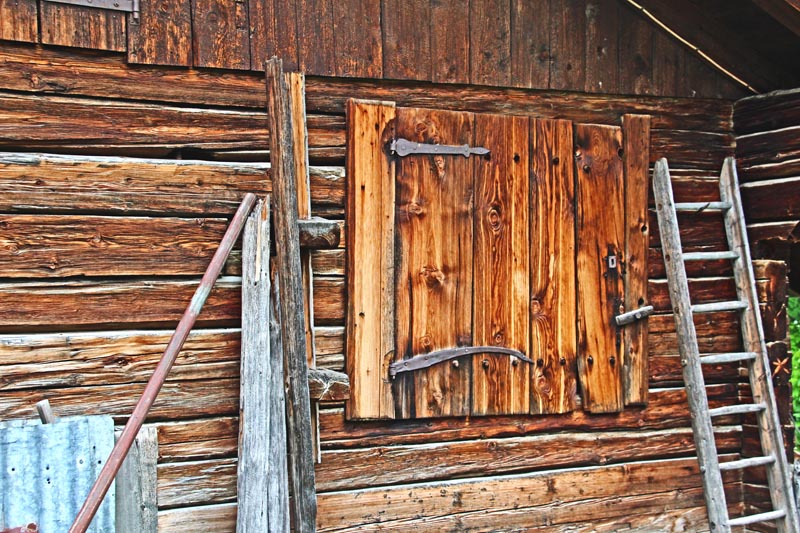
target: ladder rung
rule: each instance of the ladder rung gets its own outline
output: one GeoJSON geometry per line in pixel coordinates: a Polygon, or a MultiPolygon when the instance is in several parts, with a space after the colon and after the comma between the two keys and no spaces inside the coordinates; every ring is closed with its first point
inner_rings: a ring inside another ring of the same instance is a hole
{"type": "Polygon", "coordinates": [[[761,457],[756,457],[727,462],[723,463],[719,463],[719,468],[723,471],[748,468],[749,467],[760,466],[774,463],[775,459],[773,456],[763,456],[761,457]]]}
{"type": "Polygon", "coordinates": [[[754,352],[737,352],[735,353],[725,353],[707,354],[700,357],[700,362],[703,364],[714,364],[738,362],[742,361],[753,360],[756,358],[757,354],[754,352]]]}
{"type": "Polygon", "coordinates": [[[724,211],[730,209],[733,205],[729,202],[719,202],[715,201],[713,202],[689,202],[675,203],[674,205],[676,212],[693,212],[697,213],[705,211],[724,211]]]}
{"type": "Polygon", "coordinates": [[[763,513],[730,519],[728,523],[730,527],[747,525],[755,523],[762,522],[784,518],[786,516],[786,512],[782,510],[776,510],[763,513]]]}
{"type": "Polygon", "coordinates": [[[747,302],[739,301],[728,301],[726,302],[717,302],[693,305],[691,307],[693,313],[706,313],[726,311],[741,310],[749,308],[747,302]]]}
{"type": "Polygon", "coordinates": [[[757,404],[744,404],[720,407],[719,408],[709,409],[709,416],[713,417],[740,414],[753,413],[762,411],[766,409],[766,404],[762,403],[757,404]]]}
{"type": "Polygon", "coordinates": [[[683,260],[686,261],[709,261],[714,260],[735,259],[739,259],[739,253],[732,251],[718,251],[716,252],[687,252],[682,254],[683,260]]]}

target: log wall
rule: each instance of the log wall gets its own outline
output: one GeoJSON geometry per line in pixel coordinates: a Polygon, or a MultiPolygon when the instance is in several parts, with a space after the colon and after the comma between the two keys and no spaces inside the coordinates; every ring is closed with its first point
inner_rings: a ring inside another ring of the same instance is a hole
{"type": "MultiPolygon", "coordinates": [[[[180,69],[126,66],[120,59],[21,47],[0,62],[0,150],[29,153],[3,158],[0,178],[0,419],[35,416],[34,402],[47,397],[59,415],[105,413],[124,423],[241,195],[246,191],[268,192],[270,183],[264,161],[268,156],[263,80],[252,74],[205,75],[180,69]],[[136,161],[81,162],[80,155],[140,156],[136,161]],[[63,155],[35,157],[35,150],[63,155]]],[[[695,458],[655,220],[651,211],[649,298],[658,311],[650,320],[650,405],[616,414],[461,418],[392,422],[346,422],[341,403],[325,403],[320,413],[322,460],[317,469],[320,531],[491,529],[499,523],[530,530],[577,529],[701,530],[706,526],[702,491],[695,458]]],[[[676,200],[718,200],[715,177],[725,156],[734,152],[730,104],[720,101],[672,98],[617,97],[539,91],[309,78],[307,92],[312,173],[312,213],[344,220],[344,101],[349,97],[398,101],[399,105],[516,113],[617,126],[625,112],[652,115],[651,161],[666,155],[677,177],[676,200]]],[[[240,306],[239,255],[234,254],[147,421],[159,434],[159,532],[193,529],[232,531],[235,518],[240,306]]],[[[343,241],[339,249],[313,253],[317,365],[343,370],[345,279],[343,241]]],[[[691,288],[697,302],[730,299],[735,287],[725,264],[692,265],[691,288]]],[[[739,347],[738,328],[730,315],[712,313],[697,320],[702,351],[733,351],[739,347]]],[[[684,225],[683,240],[693,250],[719,250],[725,241],[721,221],[703,213],[684,225]]],[[[707,370],[711,406],[737,401],[741,393],[739,370],[718,366],[707,370]]],[[[741,419],[727,418],[716,435],[725,459],[741,455],[741,419]]],[[[726,476],[731,508],[742,509],[741,475],[726,476]]],[[[766,302],[772,277],[765,274],[758,287],[766,302]]]]}

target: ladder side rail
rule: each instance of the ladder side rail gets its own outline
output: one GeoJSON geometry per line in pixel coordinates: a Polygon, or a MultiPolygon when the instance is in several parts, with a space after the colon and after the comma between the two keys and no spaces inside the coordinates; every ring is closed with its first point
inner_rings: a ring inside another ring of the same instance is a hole
{"type": "Polygon", "coordinates": [[[725,213],[724,220],[730,249],[740,254],[733,268],[739,300],[749,303],[749,308],[742,312],[741,328],[745,351],[754,352],[758,355],[749,363],[751,389],[754,403],[766,403],[766,409],[757,414],[763,452],[774,454],[776,460],[766,468],[774,510],[786,510],[786,519],[776,520],[779,533],[798,533],[798,511],[794,504],[793,489],[776,406],[770,368],[761,319],[749,246],[747,237],[734,157],[727,157],[724,163],[720,178],[720,192],[722,201],[731,203],[733,207],[725,213]]]}
{"type": "Polygon", "coordinates": [[[678,337],[678,344],[689,407],[693,415],[691,419],[695,444],[703,482],[709,523],[711,531],[729,533],[728,512],[709,409],[696,334],[683,258],[678,225],[667,161],[663,158],[656,162],[653,180],[654,194],[670,295],[678,337]]]}

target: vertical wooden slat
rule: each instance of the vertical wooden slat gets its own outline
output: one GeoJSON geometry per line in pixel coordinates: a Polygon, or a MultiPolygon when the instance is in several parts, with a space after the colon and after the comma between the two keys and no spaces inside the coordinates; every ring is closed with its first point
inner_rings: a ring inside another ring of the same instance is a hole
{"type": "Polygon", "coordinates": [[[162,0],[158,1],[141,1],[139,22],[129,20],[128,29],[128,63],[182,66],[192,66],[192,35],[191,0],[162,0]]]}
{"type": "Polygon", "coordinates": [[[577,262],[579,331],[578,368],[582,388],[584,408],[591,412],[619,412],[623,406],[622,381],[622,345],[613,319],[623,302],[623,284],[620,261],[623,256],[625,243],[623,166],[619,150],[622,146],[621,130],[617,126],[575,125],[576,172],[577,176],[578,244],[577,262]],[[616,266],[611,267],[609,261],[612,256],[616,266]]]}
{"type": "Polygon", "coordinates": [[[576,406],[576,354],[575,207],[575,187],[573,157],[573,129],[571,121],[531,119],[531,231],[530,235],[531,307],[531,342],[530,357],[538,363],[532,372],[531,385],[532,398],[530,412],[536,414],[569,412],[576,406]]]}
{"type": "Polygon", "coordinates": [[[618,54],[618,45],[620,29],[619,20],[619,2],[615,0],[586,0],[586,76],[584,88],[587,92],[595,92],[608,94],[617,92],[619,87],[618,54]]]}
{"type": "Polygon", "coordinates": [[[391,125],[395,118],[395,104],[349,100],[347,104],[347,174],[348,178],[347,211],[347,282],[348,286],[346,363],[351,385],[351,396],[346,405],[348,419],[391,418],[395,415],[391,384],[388,377],[388,366],[395,356],[394,339],[394,239],[395,170],[393,160],[385,149],[385,142],[393,136],[391,125]]]}
{"type": "Polygon", "coordinates": [[[626,94],[653,94],[652,80],[653,70],[653,58],[654,32],[652,23],[628,5],[619,7],[620,19],[620,27],[625,28],[625,34],[620,38],[619,49],[619,92],[626,94]]]}
{"type": "Polygon", "coordinates": [[[382,0],[383,73],[386,79],[431,80],[431,60],[438,60],[431,57],[431,7],[430,0],[382,0]]]}
{"type": "Polygon", "coordinates": [[[684,47],[679,45],[674,39],[663,31],[655,30],[654,35],[654,49],[652,83],[654,94],[662,96],[683,96],[680,86],[683,82],[684,65],[686,52],[684,47]]]}
{"type": "Polygon", "coordinates": [[[353,0],[348,2],[334,1],[334,28],[336,71],[336,76],[381,78],[383,57],[381,30],[381,3],[374,0],[353,0]]]}
{"type": "MultiPolygon", "coordinates": [[[[397,285],[395,293],[398,359],[446,348],[471,345],[472,279],[472,162],[461,156],[417,156],[401,158],[397,164],[397,285]]],[[[458,367],[448,363],[417,371],[407,379],[413,382],[413,389],[405,392],[402,399],[407,400],[411,396],[411,405],[402,405],[400,410],[404,417],[456,416],[469,414],[470,400],[470,366],[468,358],[461,358],[458,367]]],[[[446,144],[471,144],[473,135],[473,114],[400,108],[397,114],[397,136],[420,142],[446,144]]]]}
{"type": "Polygon", "coordinates": [[[274,28],[275,43],[273,48],[267,41],[267,58],[271,58],[273,54],[283,60],[284,68],[288,71],[296,71],[299,67],[299,30],[297,16],[297,3],[301,0],[261,0],[268,6],[267,13],[267,22],[269,26],[267,33],[269,37],[269,28],[274,28]]]}
{"type": "Polygon", "coordinates": [[[469,83],[469,0],[439,0],[431,2],[430,25],[431,81],[439,83],[469,83]]]}
{"type": "MultiPolygon", "coordinates": [[[[649,234],[647,205],[648,199],[650,117],[645,115],[629,115],[622,117],[624,143],[623,150],[625,205],[625,250],[624,304],[626,312],[647,305],[648,253],[649,234]]],[[[624,397],[625,405],[646,404],[648,397],[648,355],[647,351],[648,323],[646,318],[623,327],[624,357],[623,363],[624,397]]]]}
{"type": "Polygon", "coordinates": [[[511,80],[511,50],[510,23],[511,15],[508,0],[471,0],[469,17],[470,21],[470,61],[471,83],[480,85],[503,86],[509,85],[511,80]]]}
{"type": "Polygon", "coordinates": [[[125,51],[127,46],[126,29],[126,13],[119,11],[113,11],[73,5],[48,2],[40,2],[40,11],[41,43],[45,44],[113,51],[125,51]]]}
{"type": "Polygon", "coordinates": [[[192,24],[193,58],[194,66],[236,69],[250,69],[250,52],[248,4],[245,0],[192,0],[192,24]]]}
{"type": "Polygon", "coordinates": [[[550,4],[549,0],[512,0],[511,5],[511,85],[515,87],[534,88],[548,88],[550,81],[550,4]]]}
{"type": "Polygon", "coordinates": [[[39,40],[38,33],[39,28],[38,19],[38,6],[36,0],[0,0],[0,40],[7,40],[29,42],[36,42],[39,40]]]}
{"type": "Polygon", "coordinates": [[[314,531],[316,520],[316,502],[312,431],[304,326],[302,284],[300,262],[293,132],[288,91],[280,60],[273,58],[266,64],[268,124],[270,135],[271,165],[275,206],[274,216],[276,247],[277,278],[279,282],[281,305],[281,324],[286,374],[287,423],[290,459],[289,463],[293,500],[294,529],[299,532],[314,531]]]}
{"type": "Polygon", "coordinates": [[[299,69],[306,74],[330,76],[335,74],[334,25],[333,16],[334,3],[338,0],[297,0],[298,49],[299,53],[299,69]]]}
{"type": "MultiPolygon", "coordinates": [[[[475,180],[473,318],[473,341],[476,346],[503,346],[527,352],[530,346],[529,199],[529,118],[482,114],[475,117],[475,144],[492,150],[489,158],[474,158],[475,180]]],[[[472,413],[476,415],[528,413],[530,403],[530,366],[508,357],[477,354],[473,356],[473,390],[472,413]]]]}
{"type": "MultiPolygon", "coordinates": [[[[156,531],[158,523],[157,486],[158,439],[156,427],[145,426],[138,433],[129,452],[116,477],[116,496],[115,501],[116,533],[143,533],[156,531]]],[[[120,429],[115,436],[119,439],[120,429]]]]}
{"type": "Polygon", "coordinates": [[[585,86],[585,55],[586,29],[585,0],[551,0],[551,29],[550,38],[551,56],[550,89],[579,90],[585,86]]]}

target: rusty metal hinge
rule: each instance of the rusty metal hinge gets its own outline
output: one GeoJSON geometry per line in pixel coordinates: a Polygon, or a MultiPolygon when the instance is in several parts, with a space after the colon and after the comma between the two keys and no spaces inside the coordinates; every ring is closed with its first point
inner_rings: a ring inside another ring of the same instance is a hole
{"type": "Polygon", "coordinates": [[[653,306],[649,305],[615,316],[615,322],[617,326],[623,326],[645,318],[652,314],[654,310],[653,306]]]}
{"type": "Polygon", "coordinates": [[[50,2],[77,5],[79,6],[110,10],[127,12],[131,13],[134,20],[138,22],[140,10],[140,0],[44,0],[50,2]]]}
{"type": "Polygon", "coordinates": [[[420,143],[401,138],[392,141],[390,145],[390,149],[392,153],[402,157],[410,155],[461,155],[465,157],[472,155],[485,155],[490,153],[489,149],[482,147],[471,147],[467,144],[461,145],[444,145],[420,143]]]}
{"type": "Polygon", "coordinates": [[[523,361],[530,364],[535,362],[526,356],[521,352],[517,350],[509,348],[493,346],[472,346],[470,347],[452,348],[440,350],[432,352],[395,362],[390,364],[389,369],[390,378],[394,379],[397,374],[423,369],[434,365],[443,362],[467,355],[480,354],[508,355],[512,357],[523,361]]]}

